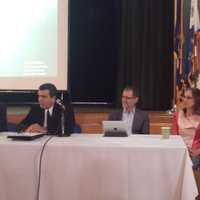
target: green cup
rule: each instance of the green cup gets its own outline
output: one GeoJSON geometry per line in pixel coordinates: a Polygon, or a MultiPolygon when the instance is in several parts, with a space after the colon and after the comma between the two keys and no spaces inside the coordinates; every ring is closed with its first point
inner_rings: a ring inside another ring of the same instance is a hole
{"type": "Polygon", "coordinates": [[[171,131],[171,127],[161,127],[161,132],[163,140],[164,139],[169,139],[171,131]]]}

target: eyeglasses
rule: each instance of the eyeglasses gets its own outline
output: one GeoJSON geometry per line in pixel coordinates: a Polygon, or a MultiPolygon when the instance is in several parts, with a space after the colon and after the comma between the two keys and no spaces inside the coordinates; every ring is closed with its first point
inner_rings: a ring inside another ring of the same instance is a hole
{"type": "Polygon", "coordinates": [[[134,97],[122,96],[123,100],[124,99],[130,100],[135,98],[137,97],[134,97]]]}
{"type": "Polygon", "coordinates": [[[184,96],[182,97],[189,100],[194,98],[193,97],[189,96],[184,96]]]}

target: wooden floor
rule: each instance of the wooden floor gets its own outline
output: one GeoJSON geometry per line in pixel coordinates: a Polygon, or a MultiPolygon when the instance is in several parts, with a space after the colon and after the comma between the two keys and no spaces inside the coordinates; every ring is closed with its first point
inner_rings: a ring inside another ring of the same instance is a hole
{"type": "MultiPolygon", "coordinates": [[[[102,121],[108,119],[109,111],[99,112],[88,111],[86,110],[78,112],[76,109],[75,114],[76,123],[78,123],[81,127],[83,133],[101,133],[102,131],[102,121]]],[[[160,134],[161,127],[166,126],[170,126],[171,128],[172,122],[172,115],[168,114],[167,112],[163,112],[151,111],[150,113],[149,111],[150,125],[150,133],[153,134],[160,134]]],[[[8,122],[14,123],[18,123],[27,115],[24,113],[13,113],[13,112],[8,114],[8,122]]]]}

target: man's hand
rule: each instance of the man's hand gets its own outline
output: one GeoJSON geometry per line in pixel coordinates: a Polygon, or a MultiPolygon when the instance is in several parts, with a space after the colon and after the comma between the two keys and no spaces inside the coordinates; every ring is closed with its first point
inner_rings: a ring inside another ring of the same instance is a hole
{"type": "Polygon", "coordinates": [[[47,129],[43,127],[38,124],[34,124],[30,125],[25,131],[26,132],[34,133],[32,132],[41,133],[47,133],[47,129]]]}

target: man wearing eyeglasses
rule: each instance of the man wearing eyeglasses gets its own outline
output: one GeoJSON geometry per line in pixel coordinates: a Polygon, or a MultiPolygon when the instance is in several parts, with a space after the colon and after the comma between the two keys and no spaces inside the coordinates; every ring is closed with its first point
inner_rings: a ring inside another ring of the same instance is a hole
{"type": "Polygon", "coordinates": [[[140,110],[136,108],[136,105],[139,99],[136,88],[135,87],[131,87],[129,86],[124,89],[122,93],[122,100],[121,98],[122,104],[122,108],[120,111],[116,111],[110,114],[109,119],[110,120],[121,120],[127,122],[127,128],[128,133],[137,134],[149,134],[149,119],[148,114],[144,111],[140,110]]]}

